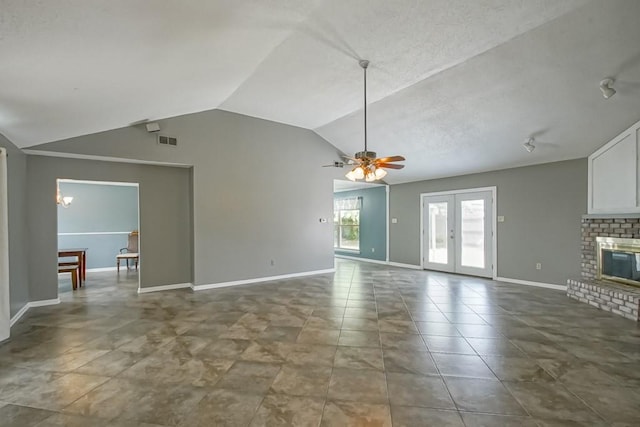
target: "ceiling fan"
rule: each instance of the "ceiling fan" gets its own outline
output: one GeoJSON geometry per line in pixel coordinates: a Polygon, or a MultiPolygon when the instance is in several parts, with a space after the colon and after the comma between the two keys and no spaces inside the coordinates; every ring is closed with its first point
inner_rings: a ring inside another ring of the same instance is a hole
{"type": "Polygon", "coordinates": [[[364,69],[364,151],[357,152],[353,157],[344,157],[348,165],[356,165],[353,169],[346,174],[346,178],[352,181],[361,180],[363,179],[368,182],[375,181],[384,178],[387,174],[386,169],[403,169],[404,165],[392,163],[394,162],[405,161],[404,157],[399,155],[381,158],[377,158],[376,152],[368,151],[367,144],[367,96],[366,75],[369,64],[369,60],[360,60],[359,65],[364,69]]]}

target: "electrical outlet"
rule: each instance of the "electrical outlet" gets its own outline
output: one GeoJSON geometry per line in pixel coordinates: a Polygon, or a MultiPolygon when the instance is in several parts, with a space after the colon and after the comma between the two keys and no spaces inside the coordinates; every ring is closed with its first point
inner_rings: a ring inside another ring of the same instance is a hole
{"type": "Polygon", "coordinates": [[[371,250],[372,253],[375,252],[375,248],[372,247],[371,250]]]}
{"type": "Polygon", "coordinates": [[[274,266],[275,265],[275,261],[273,260],[271,260],[270,263],[271,266],[274,266]]]}
{"type": "Polygon", "coordinates": [[[542,266],[541,263],[536,263],[536,270],[541,270],[542,266]]]}

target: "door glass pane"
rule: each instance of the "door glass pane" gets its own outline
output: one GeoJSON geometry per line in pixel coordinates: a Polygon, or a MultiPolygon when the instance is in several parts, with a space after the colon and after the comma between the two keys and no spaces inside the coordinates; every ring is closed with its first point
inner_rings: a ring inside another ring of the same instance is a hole
{"type": "Polygon", "coordinates": [[[428,260],[432,263],[448,264],[448,235],[447,212],[448,206],[447,202],[440,202],[438,203],[428,203],[429,225],[430,228],[428,233],[429,247],[428,260]]]}
{"type": "Polygon", "coordinates": [[[484,200],[471,200],[461,201],[461,230],[460,234],[461,240],[461,265],[469,267],[485,268],[485,233],[484,226],[485,204],[484,200]]]}

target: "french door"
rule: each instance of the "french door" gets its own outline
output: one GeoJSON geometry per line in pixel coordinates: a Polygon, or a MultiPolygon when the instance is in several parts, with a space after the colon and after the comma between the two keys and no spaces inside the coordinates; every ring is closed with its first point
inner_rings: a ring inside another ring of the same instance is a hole
{"type": "Polygon", "coordinates": [[[422,240],[423,268],[427,269],[486,277],[493,277],[493,208],[494,204],[493,189],[480,191],[471,191],[436,193],[422,195],[422,240]]]}

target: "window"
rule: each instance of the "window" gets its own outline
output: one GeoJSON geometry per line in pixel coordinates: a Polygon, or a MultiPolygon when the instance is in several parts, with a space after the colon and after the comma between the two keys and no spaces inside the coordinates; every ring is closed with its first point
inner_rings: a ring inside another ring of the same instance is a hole
{"type": "Polygon", "coordinates": [[[339,199],[334,201],[334,248],[339,249],[358,251],[360,250],[359,238],[360,236],[360,218],[361,198],[353,198],[351,199],[339,199]]]}

